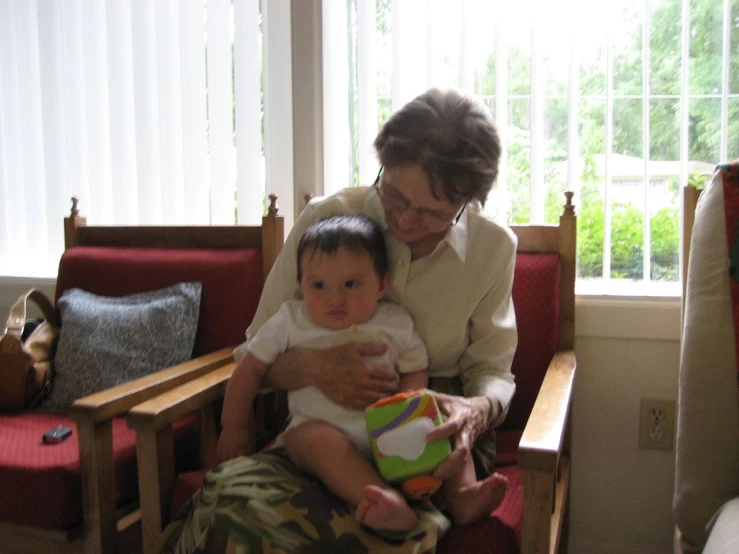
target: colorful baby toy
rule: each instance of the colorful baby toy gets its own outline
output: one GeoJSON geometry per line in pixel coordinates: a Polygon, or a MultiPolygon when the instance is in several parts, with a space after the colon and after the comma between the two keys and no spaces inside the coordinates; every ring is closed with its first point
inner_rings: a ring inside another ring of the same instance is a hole
{"type": "Polygon", "coordinates": [[[448,439],[426,442],[426,435],[441,424],[442,420],[435,399],[426,393],[417,391],[396,394],[381,400],[365,409],[365,418],[375,461],[382,477],[391,484],[400,484],[402,490],[407,497],[414,499],[424,498],[434,493],[441,486],[441,480],[431,475],[437,465],[451,454],[451,448],[448,439]]]}

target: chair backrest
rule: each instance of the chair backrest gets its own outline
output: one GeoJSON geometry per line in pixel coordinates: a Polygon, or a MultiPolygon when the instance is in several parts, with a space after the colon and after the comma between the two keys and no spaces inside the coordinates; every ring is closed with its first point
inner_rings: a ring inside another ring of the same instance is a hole
{"type": "Polygon", "coordinates": [[[283,242],[284,225],[282,217],[277,216],[276,196],[272,195],[267,216],[263,217],[262,226],[87,226],[85,218],[79,216],[75,198],[70,216],[65,219],[65,250],[60,261],[56,291],[57,300],[68,288],[79,288],[103,296],[120,296],[162,288],[184,281],[202,282],[201,309],[193,354],[197,356],[240,343],[257,307],[265,278],[275,261],[283,242]]]}
{"type": "Polygon", "coordinates": [[[570,350],[574,348],[574,326],[576,263],[576,219],[571,192],[567,192],[565,205],[558,225],[512,225],[511,228],[518,238],[517,256],[512,293],[518,329],[518,345],[512,367],[516,380],[516,393],[501,430],[518,430],[523,431],[552,358],[558,350],[570,350]]]}

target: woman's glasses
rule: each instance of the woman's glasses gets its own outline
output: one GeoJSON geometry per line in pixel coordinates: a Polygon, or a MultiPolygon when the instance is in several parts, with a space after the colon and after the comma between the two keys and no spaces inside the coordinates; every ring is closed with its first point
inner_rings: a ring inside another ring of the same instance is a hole
{"type": "Polygon", "coordinates": [[[377,177],[373,185],[385,209],[398,214],[405,214],[409,212],[414,216],[420,219],[426,227],[441,228],[456,225],[460,219],[464,211],[466,204],[462,206],[456,217],[450,219],[448,215],[438,211],[426,208],[415,208],[411,206],[411,202],[406,198],[396,189],[392,185],[380,184],[383,168],[384,167],[380,167],[377,177]]]}

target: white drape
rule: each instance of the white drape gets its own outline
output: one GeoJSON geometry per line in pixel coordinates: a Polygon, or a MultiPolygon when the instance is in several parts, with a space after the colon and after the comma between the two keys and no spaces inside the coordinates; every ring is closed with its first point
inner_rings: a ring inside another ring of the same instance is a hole
{"type": "MultiPolygon", "coordinates": [[[[290,67],[289,0],[274,0],[260,12],[260,0],[0,0],[0,275],[54,276],[63,244],[62,218],[69,213],[71,195],[79,198],[79,208],[90,224],[257,224],[264,210],[264,192],[283,192],[282,205],[292,206],[284,193],[292,184],[292,108],[264,111],[272,136],[262,147],[262,67],[290,67]],[[264,176],[273,144],[279,143],[279,171],[264,176]],[[277,43],[287,42],[288,48],[262,48],[262,36],[277,43]]],[[[289,71],[272,84],[282,103],[292,104],[289,71]]],[[[265,94],[265,107],[273,100],[265,94]]]]}

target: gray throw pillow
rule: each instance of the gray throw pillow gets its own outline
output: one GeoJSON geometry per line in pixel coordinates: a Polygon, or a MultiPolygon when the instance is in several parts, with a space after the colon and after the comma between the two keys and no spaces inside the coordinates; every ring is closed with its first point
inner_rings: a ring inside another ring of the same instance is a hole
{"type": "Polygon", "coordinates": [[[66,412],[75,400],[186,361],[191,358],[197,327],[202,286],[200,282],[186,282],[158,290],[121,297],[103,297],[78,289],[68,289],[58,300],[62,324],[54,364],[55,375],[52,393],[37,409],[46,412],[66,412]]]}

